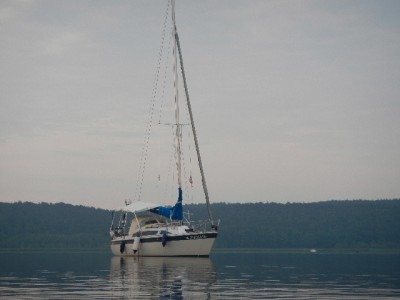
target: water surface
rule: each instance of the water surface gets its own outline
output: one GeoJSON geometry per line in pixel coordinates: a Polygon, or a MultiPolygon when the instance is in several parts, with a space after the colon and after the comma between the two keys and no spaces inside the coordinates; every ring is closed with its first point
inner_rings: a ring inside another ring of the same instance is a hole
{"type": "Polygon", "coordinates": [[[251,299],[339,299],[391,299],[400,298],[400,254],[350,254],[306,253],[245,253],[230,251],[214,253],[208,258],[123,258],[115,257],[107,253],[0,253],[0,297],[10,299],[169,299],[230,299],[234,298],[251,299]]]}

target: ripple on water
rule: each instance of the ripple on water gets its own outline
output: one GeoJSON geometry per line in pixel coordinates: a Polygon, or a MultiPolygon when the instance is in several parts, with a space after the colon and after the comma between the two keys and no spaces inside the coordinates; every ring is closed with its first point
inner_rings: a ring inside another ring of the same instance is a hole
{"type": "Polygon", "coordinates": [[[250,257],[220,256],[214,259],[191,259],[143,258],[139,260],[132,258],[125,259],[102,257],[96,263],[84,268],[85,258],[80,259],[78,264],[52,265],[51,261],[40,268],[17,272],[12,268],[7,271],[3,267],[0,271],[0,295],[6,299],[78,299],[102,299],[157,298],[228,299],[236,298],[249,299],[320,299],[329,300],[341,298],[352,299],[373,299],[400,298],[400,274],[392,265],[399,261],[399,257],[392,258],[387,264],[387,269],[378,265],[373,265],[371,273],[364,270],[358,272],[358,267],[346,269],[347,265],[352,263],[354,256],[343,265],[338,267],[336,262],[331,265],[327,263],[338,258],[332,257],[323,265],[322,256],[312,256],[319,259],[318,264],[302,263],[303,255],[296,266],[295,255],[288,258],[284,256],[280,257],[281,263],[272,262],[270,256],[259,256],[254,260],[250,257]],[[105,263],[101,259],[106,259],[110,269],[104,267],[105,263]],[[290,263],[285,262],[290,258],[290,263]]]}

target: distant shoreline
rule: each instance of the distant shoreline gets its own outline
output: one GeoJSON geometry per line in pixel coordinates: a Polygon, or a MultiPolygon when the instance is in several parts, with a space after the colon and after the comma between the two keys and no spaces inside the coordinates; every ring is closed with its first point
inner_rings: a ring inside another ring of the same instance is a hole
{"type": "MultiPolygon", "coordinates": [[[[310,204],[212,204],[214,217],[220,218],[219,234],[214,246],[214,251],[219,252],[258,253],[309,253],[313,254],[326,253],[398,253],[400,248],[400,199],[395,200],[358,201],[333,201],[310,204]]],[[[110,211],[60,203],[52,205],[46,204],[20,203],[0,203],[0,249],[18,249],[18,251],[72,251],[83,251],[108,252],[110,239],[109,230],[111,215],[110,211]]],[[[194,220],[208,220],[205,205],[188,205],[184,208],[194,216],[194,220]]]]}

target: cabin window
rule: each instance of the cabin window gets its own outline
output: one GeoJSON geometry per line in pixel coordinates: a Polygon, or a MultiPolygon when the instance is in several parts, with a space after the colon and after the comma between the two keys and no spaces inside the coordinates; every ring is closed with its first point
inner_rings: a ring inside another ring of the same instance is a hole
{"type": "Polygon", "coordinates": [[[155,235],[159,232],[157,231],[143,231],[141,235],[143,236],[150,235],[155,235]]]}
{"type": "Polygon", "coordinates": [[[140,227],[148,225],[156,224],[160,223],[164,223],[161,219],[161,221],[156,218],[152,217],[150,217],[145,219],[141,221],[140,222],[140,227]]]}

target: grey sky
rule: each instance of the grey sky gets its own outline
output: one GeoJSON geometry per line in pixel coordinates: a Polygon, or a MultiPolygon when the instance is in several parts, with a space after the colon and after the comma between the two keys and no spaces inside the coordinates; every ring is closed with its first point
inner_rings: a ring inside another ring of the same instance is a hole
{"type": "MultiPolygon", "coordinates": [[[[400,197],[400,1],[180,1],[176,2],[177,23],[207,178],[212,201],[241,202],[269,201],[286,202],[338,199],[371,199],[400,197]]],[[[0,201],[65,202],[112,209],[134,194],[145,127],[146,116],[151,95],[166,5],[165,1],[2,1],[0,7],[0,201]]]]}

